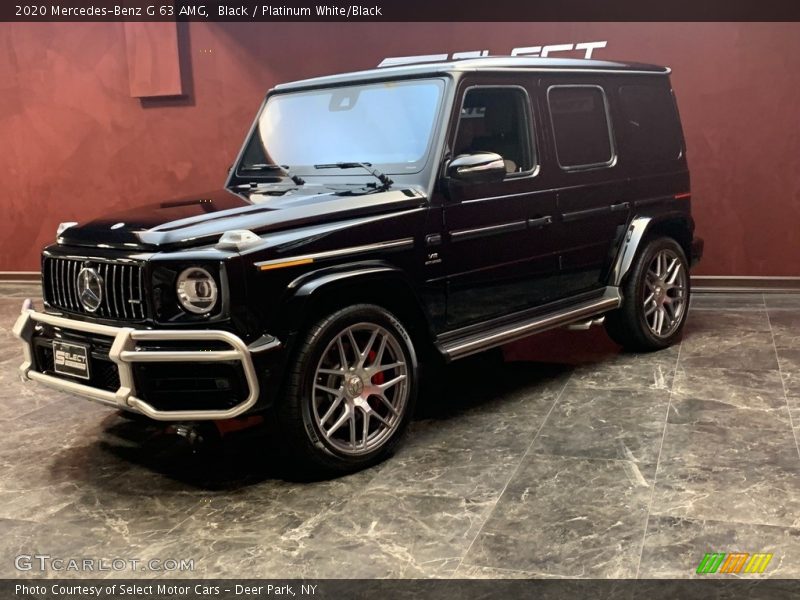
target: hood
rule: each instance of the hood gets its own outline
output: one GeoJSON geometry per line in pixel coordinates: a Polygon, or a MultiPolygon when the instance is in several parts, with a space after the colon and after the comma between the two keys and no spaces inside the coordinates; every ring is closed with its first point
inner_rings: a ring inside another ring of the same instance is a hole
{"type": "Polygon", "coordinates": [[[327,223],[355,217],[418,208],[427,198],[416,186],[379,191],[369,188],[333,189],[329,187],[308,184],[301,187],[272,186],[248,189],[240,193],[223,190],[145,206],[115,213],[65,229],[57,240],[60,244],[124,249],[157,250],[173,247],[187,247],[214,244],[225,231],[243,229],[262,234],[315,224],[327,223]]]}

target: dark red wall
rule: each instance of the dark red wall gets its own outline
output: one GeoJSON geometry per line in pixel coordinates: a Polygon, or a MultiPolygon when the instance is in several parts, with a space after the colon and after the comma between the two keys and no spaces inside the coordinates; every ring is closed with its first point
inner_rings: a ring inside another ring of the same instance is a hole
{"type": "Polygon", "coordinates": [[[800,275],[800,110],[800,24],[617,24],[613,23],[403,24],[190,24],[179,31],[186,98],[177,100],[131,98],[123,24],[0,24],[0,160],[4,175],[0,181],[0,271],[37,270],[39,249],[52,239],[60,221],[85,220],[103,212],[220,186],[267,88],[281,81],[373,66],[386,56],[477,50],[507,55],[513,47],[604,40],[609,44],[594,56],[671,65],[686,135],[693,178],[694,208],[699,230],[706,239],[706,257],[697,273],[721,275],[800,275]]]}

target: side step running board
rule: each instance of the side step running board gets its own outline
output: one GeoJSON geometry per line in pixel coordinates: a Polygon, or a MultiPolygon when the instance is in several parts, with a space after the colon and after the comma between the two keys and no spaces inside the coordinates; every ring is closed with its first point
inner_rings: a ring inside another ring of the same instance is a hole
{"type": "Polygon", "coordinates": [[[464,338],[453,340],[440,345],[440,349],[448,360],[454,360],[537,333],[550,329],[567,325],[590,318],[619,307],[621,303],[621,298],[618,287],[608,287],[602,297],[580,303],[559,311],[536,316],[464,338]]]}

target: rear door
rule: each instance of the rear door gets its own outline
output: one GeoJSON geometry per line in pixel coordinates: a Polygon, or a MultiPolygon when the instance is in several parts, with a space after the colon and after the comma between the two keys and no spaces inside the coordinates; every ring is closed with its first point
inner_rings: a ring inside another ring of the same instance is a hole
{"type": "Polygon", "coordinates": [[[571,296],[603,287],[619,239],[629,219],[630,209],[628,182],[618,162],[610,98],[611,88],[606,78],[591,79],[571,74],[543,78],[539,97],[547,116],[548,141],[554,159],[548,163],[546,177],[557,190],[558,232],[561,248],[560,263],[562,288],[571,296]]]}

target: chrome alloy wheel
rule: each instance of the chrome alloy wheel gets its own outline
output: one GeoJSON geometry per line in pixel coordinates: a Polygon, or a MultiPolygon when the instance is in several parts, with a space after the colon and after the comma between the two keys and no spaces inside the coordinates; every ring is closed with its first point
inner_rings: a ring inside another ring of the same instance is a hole
{"type": "Polygon", "coordinates": [[[407,366],[400,343],[394,334],[379,325],[364,322],[352,325],[338,333],[323,352],[315,371],[312,395],[312,413],[318,430],[328,445],[340,453],[355,456],[366,454],[382,446],[398,428],[402,420],[410,392],[407,366]]]}
{"type": "Polygon", "coordinates": [[[644,318],[652,334],[659,337],[669,337],[680,325],[686,308],[687,284],[687,273],[682,261],[676,252],[670,249],[662,249],[656,253],[651,262],[645,275],[643,300],[644,318]]]}

